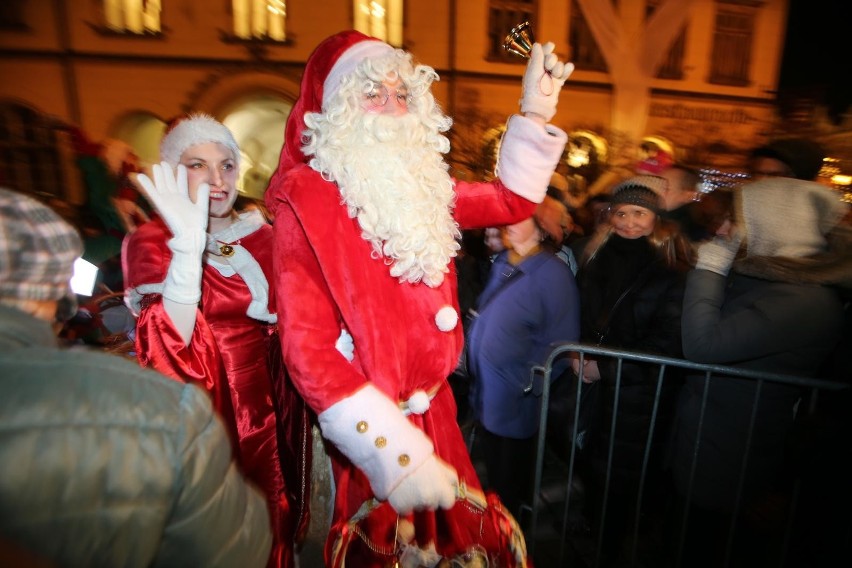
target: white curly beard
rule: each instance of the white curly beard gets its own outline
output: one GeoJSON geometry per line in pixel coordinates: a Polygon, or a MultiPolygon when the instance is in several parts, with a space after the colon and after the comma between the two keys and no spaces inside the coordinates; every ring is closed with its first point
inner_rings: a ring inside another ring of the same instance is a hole
{"type": "Polygon", "coordinates": [[[385,258],[390,267],[390,274],[403,282],[417,283],[422,282],[431,287],[439,286],[449,270],[449,263],[458,251],[459,230],[450,212],[456,195],[434,131],[427,128],[415,113],[397,117],[357,112],[347,124],[337,125],[326,123],[317,128],[325,129],[310,166],[337,183],[350,217],[357,218],[365,240],[371,241],[375,256],[385,258]]]}

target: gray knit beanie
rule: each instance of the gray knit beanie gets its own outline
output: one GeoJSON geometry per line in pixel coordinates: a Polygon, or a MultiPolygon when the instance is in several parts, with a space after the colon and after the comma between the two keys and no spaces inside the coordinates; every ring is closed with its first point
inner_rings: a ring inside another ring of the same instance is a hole
{"type": "Polygon", "coordinates": [[[628,179],[616,185],[612,191],[611,208],[615,208],[617,205],[626,204],[638,205],[659,214],[661,208],[660,197],[665,190],[667,185],[666,179],[659,176],[649,175],[639,175],[628,179]]]}

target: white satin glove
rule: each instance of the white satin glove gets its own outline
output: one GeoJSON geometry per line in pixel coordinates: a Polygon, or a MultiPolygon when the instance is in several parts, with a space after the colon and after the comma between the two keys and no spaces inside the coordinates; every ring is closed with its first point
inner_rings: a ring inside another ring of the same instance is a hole
{"type": "Polygon", "coordinates": [[[388,501],[397,513],[404,515],[416,510],[435,510],[439,508],[448,509],[452,508],[456,500],[458,485],[458,478],[456,470],[438,458],[433,454],[411,474],[404,478],[388,497],[388,501]]]}
{"type": "Polygon", "coordinates": [[[200,285],[202,270],[201,258],[206,246],[209,200],[209,187],[206,183],[199,185],[195,203],[189,198],[186,167],[182,165],[177,166],[177,176],[167,162],[152,167],[154,180],[143,174],[137,175],[137,180],[147,198],[160,214],[173,235],[168,244],[173,256],[164,282],[163,297],[182,304],[197,304],[201,297],[200,285]]]}
{"type": "Polygon", "coordinates": [[[699,246],[697,252],[697,259],[695,268],[712,271],[723,276],[727,276],[738,252],[742,238],[740,233],[735,233],[730,236],[717,236],[711,240],[699,246]]]}
{"type": "Polygon", "coordinates": [[[351,363],[354,359],[354,342],[352,336],[348,333],[346,329],[341,329],[341,333],[335,344],[335,348],[351,363]]]}
{"type": "Polygon", "coordinates": [[[530,53],[530,57],[523,80],[523,92],[521,102],[521,110],[523,114],[530,113],[543,117],[546,122],[550,121],[556,113],[559,94],[564,83],[574,70],[574,65],[570,63],[562,63],[553,52],[555,46],[551,41],[543,45],[534,43],[530,53]]]}

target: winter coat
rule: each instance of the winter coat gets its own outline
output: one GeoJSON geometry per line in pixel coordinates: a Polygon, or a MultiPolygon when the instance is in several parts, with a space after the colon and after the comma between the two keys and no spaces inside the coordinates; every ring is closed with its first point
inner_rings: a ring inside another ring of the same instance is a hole
{"type": "Polygon", "coordinates": [[[507,252],[502,253],[494,262],[489,282],[480,299],[479,314],[472,325],[468,338],[469,365],[475,378],[471,390],[470,401],[477,418],[488,431],[503,437],[523,439],[532,437],[538,430],[541,404],[540,389],[527,389],[532,386],[530,372],[531,366],[543,364],[551,350],[551,343],[562,341],[577,341],[579,337],[579,294],[569,266],[550,252],[542,251],[513,266],[507,260],[507,252]]]}
{"type": "MultiPolygon", "coordinates": [[[[582,311],[581,319],[582,341],[607,347],[674,357],[681,357],[680,327],[683,286],[682,272],[669,267],[646,238],[626,240],[612,233],[591,255],[578,274],[582,311]],[[621,302],[615,307],[616,300],[626,292],[621,302]]],[[[612,440],[610,428],[613,412],[618,413],[614,441],[612,488],[617,491],[633,491],[630,487],[638,481],[650,427],[657,387],[659,366],[623,361],[618,406],[614,407],[616,391],[617,358],[599,358],[598,364],[601,375],[597,435],[592,437],[592,468],[601,475],[606,471],[607,454],[612,440]]],[[[667,372],[663,385],[654,436],[655,456],[662,453],[661,449],[666,439],[675,393],[679,386],[677,373],[667,372]]]]}
{"type": "Polygon", "coordinates": [[[271,545],[268,514],[263,497],[243,480],[231,456],[230,441],[207,396],[200,388],[164,377],[117,356],[75,349],[59,350],[49,324],[16,309],[0,306],[0,538],[58,566],[265,566],[271,545]]]}
{"type": "MultiPolygon", "coordinates": [[[[696,362],[729,365],[745,369],[805,377],[815,376],[822,363],[839,339],[843,321],[843,307],[838,291],[815,280],[832,272],[841,275],[845,272],[829,268],[825,262],[815,266],[812,258],[779,258],[759,257],[736,263],[729,279],[708,270],[696,270],[689,274],[684,301],[683,342],[685,357],[696,362]]],[[[711,380],[700,439],[697,431],[706,379],[703,374],[689,377],[678,402],[673,463],[676,486],[685,495],[697,439],[700,443],[692,497],[693,502],[707,509],[729,511],[733,508],[743,461],[751,416],[758,385],[756,381],[721,376],[711,380]]],[[[799,389],[765,381],[761,387],[743,494],[744,505],[771,487],[782,471],[785,443],[794,419],[794,408],[801,394],[799,389]]]]}

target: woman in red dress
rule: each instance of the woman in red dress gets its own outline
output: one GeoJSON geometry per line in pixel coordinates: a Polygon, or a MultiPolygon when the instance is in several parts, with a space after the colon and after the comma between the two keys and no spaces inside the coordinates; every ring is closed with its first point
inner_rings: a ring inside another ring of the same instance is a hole
{"type": "Polygon", "coordinates": [[[153,180],[141,174],[138,179],[161,218],[143,225],[124,242],[123,261],[127,302],[138,316],[135,343],[139,361],[179,380],[201,383],[211,394],[224,420],[231,428],[244,473],[265,491],[275,540],[268,566],[293,566],[293,541],[305,526],[305,496],[301,492],[305,459],[299,448],[308,447],[304,405],[297,399],[275,400],[273,392],[292,392],[292,389],[273,389],[273,384],[284,381],[276,328],[275,296],[270,289],[272,262],[272,229],[256,212],[239,214],[234,210],[241,153],[233,136],[225,126],[206,115],[193,115],[177,123],[161,142],[161,164],[153,166],[153,180]],[[287,410],[281,412],[281,438],[276,429],[276,402],[287,410]]]}

